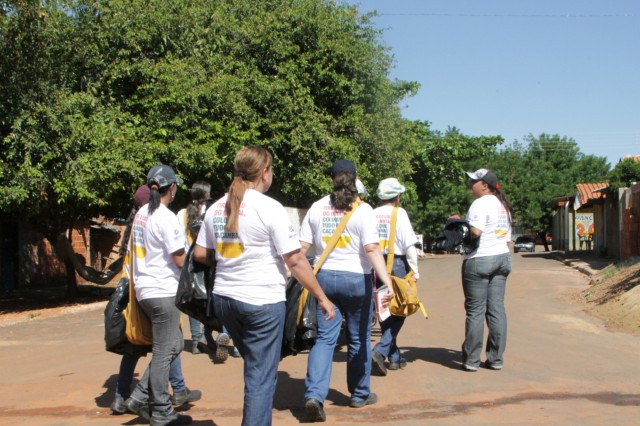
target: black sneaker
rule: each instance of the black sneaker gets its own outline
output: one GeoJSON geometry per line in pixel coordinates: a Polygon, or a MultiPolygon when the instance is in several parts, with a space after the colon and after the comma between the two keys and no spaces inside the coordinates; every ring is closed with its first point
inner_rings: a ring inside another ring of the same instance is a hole
{"type": "Polygon", "coordinates": [[[387,369],[384,363],[384,359],[383,355],[373,349],[372,354],[372,374],[380,376],[387,376],[387,369]]]}
{"type": "Polygon", "coordinates": [[[116,414],[124,414],[127,410],[127,408],[125,404],[125,401],[121,396],[117,395],[112,403],[110,407],[113,413],[116,414]]]}
{"type": "Polygon", "coordinates": [[[157,415],[154,413],[151,418],[150,421],[151,426],[173,426],[188,425],[192,423],[192,419],[191,416],[178,414],[174,410],[172,413],[163,415],[157,415]]]}
{"type": "Polygon", "coordinates": [[[173,405],[179,406],[189,402],[192,402],[200,400],[202,395],[200,390],[191,390],[187,387],[184,391],[175,392],[171,397],[171,401],[173,405]]]}
{"type": "Polygon", "coordinates": [[[150,418],[148,402],[142,402],[137,400],[131,397],[125,401],[125,405],[128,411],[141,417],[145,421],[149,422],[150,418]]]}
{"type": "Polygon", "coordinates": [[[305,409],[307,417],[310,422],[326,422],[326,416],[322,404],[318,400],[311,398],[306,401],[305,405],[305,409]]]}
{"type": "Polygon", "coordinates": [[[407,363],[406,359],[401,357],[399,362],[390,362],[388,368],[390,370],[395,370],[402,369],[406,368],[407,364],[407,363]]]}
{"type": "Polygon", "coordinates": [[[377,403],[378,399],[376,394],[374,393],[370,393],[366,400],[357,400],[351,399],[350,403],[350,407],[355,408],[361,408],[367,405],[372,405],[376,403],[377,403]]]}

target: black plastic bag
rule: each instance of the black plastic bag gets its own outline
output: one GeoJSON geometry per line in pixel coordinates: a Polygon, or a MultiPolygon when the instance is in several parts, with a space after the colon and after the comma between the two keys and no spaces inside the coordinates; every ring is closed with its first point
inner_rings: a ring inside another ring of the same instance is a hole
{"type": "Polygon", "coordinates": [[[471,239],[471,232],[469,223],[463,219],[454,219],[450,218],[447,221],[443,229],[436,239],[436,245],[438,248],[450,253],[458,252],[462,254],[468,254],[478,249],[479,239],[471,239]]]}
{"type": "Polygon", "coordinates": [[[129,300],[129,279],[123,276],[119,281],[104,311],[105,338],[105,346],[107,351],[122,355],[126,354],[133,355],[143,355],[151,351],[151,345],[133,345],[127,340],[126,333],[126,325],[125,318],[122,312],[127,307],[129,300]]]}
{"type": "Polygon", "coordinates": [[[215,274],[215,263],[210,267],[195,261],[193,257],[193,253],[195,246],[195,241],[189,249],[187,253],[179,281],[175,304],[178,309],[191,317],[195,318],[212,329],[220,332],[222,328],[222,321],[215,316],[212,298],[212,293],[215,274]]]}
{"type": "Polygon", "coordinates": [[[287,284],[286,291],[286,308],[284,332],[281,354],[281,358],[291,355],[297,355],[299,352],[310,349],[314,344],[317,337],[317,301],[315,297],[307,292],[295,278],[290,278],[287,284]],[[300,299],[303,291],[307,293],[307,297],[300,320],[298,320],[300,306],[300,299]]]}

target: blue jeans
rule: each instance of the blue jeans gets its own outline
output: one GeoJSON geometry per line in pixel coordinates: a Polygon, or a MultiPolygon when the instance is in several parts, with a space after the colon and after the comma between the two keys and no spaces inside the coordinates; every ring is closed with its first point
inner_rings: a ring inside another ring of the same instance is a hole
{"type": "Polygon", "coordinates": [[[202,336],[202,323],[197,319],[190,316],[189,317],[188,316],[189,320],[190,329],[192,344],[196,345],[202,336]]]}
{"type": "Polygon", "coordinates": [[[340,333],[343,315],[346,321],[345,331],[348,345],[347,364],[347,385],[353,401],[365,401],[370,393],[371,353],[370,341],[371,329],[372,289],[373,291],[372,275],[321,269],[317,275],[317,279],[328,298],[334,303],[336,315],[328,322],[318,305],[318,337],[309,354],[307,370],[305,399],[316,399],[323,404],[328,393],[331,375],[334,350],[340,333]]]}
{"type": "Polygon", "coordinates": [[[465,338],[462,348],[463,363],[473,367],[478,367],[480,363],[485,318],[487,323],[489,331],[486,348],[487,360],[488,364],[502,365],[504,352],[506,347],[507,329],[507,320],[504,305],[504,300],[507,278],[512,269],[510,252],[501,255],[471,258],[462,262],[462,276],[466,315],[465,332],[465,338]]]}
{"type": "Polygon", "coordinates": [[[132,397],[139,401],[149,400],[151,410],[154,415],[163,416],[173,412],[168,388],[170,365],[178,356],[182,350],[184,343],[180,325],[180,318],[181,312],[176,308],[174,296],[166,298],[152,298],[139,301],[141,307],[149,318],[152,324],[153,341],[152,346],[152,358],[143,376],[134,390],[132,397]]]}
{"type": "MultiPolygon", "coordinates": [[[[381,354],[384,358],[388,358],[390,362],[400,362],[401,355],[400,350],[397,345],[397,337],[404,323],[406,318],[392,315],[384,321],[380,323],[381,331],[381,340],[374,346],[373,350],[381,354]]],[[[395,257],[393,261],[392,271],[392,275],[403,278],[407,273],[407,268],[404,259],[395,257]]]]}
{"type": "MultiPolygon", "coordinates": [[[[141,356],[139,355],[130,355],[126,354],[122,356],[121,360],[116,388],[115,395],[127,399],[131,394],[131,386],[135,370],[137,363],[141,356]]],[[[186,390],[186,388],[181,367],[181,359],[178,355],[170,365],[169,379],[174,393],[186,390]]],[[[147,402],[146,398],[143,402],[147,402]]]]}
{"type": "Polygon", "coordinates": [[[216,314],[220,314],[236,347],[239,351],[244,361],[244,401],[242,426],[266,425],[272,425],[272,416],[273,400],[275,392],[284,330],[285,312],[285,302],[263,305],[253,305],[219,295],[213,295],[216,314]]]}

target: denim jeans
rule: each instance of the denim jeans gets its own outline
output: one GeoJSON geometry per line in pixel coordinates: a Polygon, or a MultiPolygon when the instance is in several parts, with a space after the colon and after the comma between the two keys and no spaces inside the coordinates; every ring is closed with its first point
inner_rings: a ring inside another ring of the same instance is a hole
{"type": "Polygon", "coordinates": [[[510,252],[501,255],[471,258],[463,261],[462,270],[463,289],[465,298],[466,321],[465,326],[465,338],[462,348],[463,363],[477,368],[480,364],[485,317],[489,330],[486,349],[487,360],[488,364],[502,365],[506,345],[507,331],[507,321],[504,303],[507,277],[512,269],[510,252]]]}
{"type": "MultiPolygon", "coordinates": [[[[131,394],[131,386],[135,370],[137,363],[141,356],[139,355],[130,355],[126,354],[122,356],[121,360],[116,388],[115,395],[127,399],[131,394]]],[[[181,359],[178,355],[170,365],[169,379],[174,393],[177,392],[184,391],[186,388],[181,367],[181,359]]],[[[148,394],[147,397],[141,402],[146,402],[148,399],[148,394]]],[[[144,391],[149,391],[145,387],[144,391]]]]}
{"type": "Polygon", "coordinates": [[[359,401],[367,400],[370,392],[371,354],[370,340],[371,328],[372,291],[373,290],[372,275],[321,269],[316,276],[327,297],[334,303],[336,315],[328,322],[318,306],[318,337],[309,354],[307,370],[305,399],[316,399],[323,404],[328,393],[331,375],[334,350],[339,336],[343,317],[346,322],[345,331],[348,345],[347,362],[347,384],[352,400],[359,401]]]}
{"type": "MultiPolygon", "coordinates": [[[[397,345],[397,337],[404,323],[406,318],[392,315],[384,321],[380,323],[381,333],[381,340],[374,346],[373,350],[381,354],[384,358],[388,358],[390,362],[399,362],[401,355],[400,350],[397,345]]],[[[392,270],[392,275],[400,277],[404,277],[407,273],[407,268],[404,259],[395,257],[393,261],[392,270]]]]}
{"type": "Polygon", "coordinates": [[[273,398],[275,394],[284,328],[285,314],[285,302],[262,305],[253,305],[219,295],[213,295],[216,313],[221,315],[228,332],[244,361],[244,383],[243,426],[272,425],[273,398]]]}
{"type": "Polygon", "coordinates": [[[190,329],[192,344],[196,345],[202,336],[202,323],[197,319],[190,316],[189,317],[188,316],[189,320],[190,329]]]}
{"type": "Polygon", "coordinates": [[[151,321],[153,337],[152,350],[152,358],[142,378],[133,392],[132,397],[139,401],[149,400],[151,412],[160,416],[173,413],[168,388],[170,365],[179,355],[183,347],[184,342],[180,326],[180,311],[176,308],[174,296],[166,298],[152,298],[139,301],[140,305],[151,321]]]}

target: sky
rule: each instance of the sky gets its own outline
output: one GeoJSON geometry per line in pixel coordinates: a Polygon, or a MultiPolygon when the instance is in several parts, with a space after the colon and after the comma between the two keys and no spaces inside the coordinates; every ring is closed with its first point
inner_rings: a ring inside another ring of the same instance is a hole
{"type": "Polygon", "coordinates": [[[506,143],[523,140],[528,135],[555,134],[575,140],[583,154],[605,157],[612,167],[626,154],[640,155],[640,0],[344,0],[348,4],[357,5],[362,13],[376,10],[379,16],[373,18],[374,27],[384,30],[381,42],[390,48],[395,63],[389,78],[418,82],[421,86],[418,94],[402,102],[402,114],[407,119],[429,121],[432,129],[445,132],[448,127],[456,127],[464,134],[472,136],[502,135],[506,143]]]}

